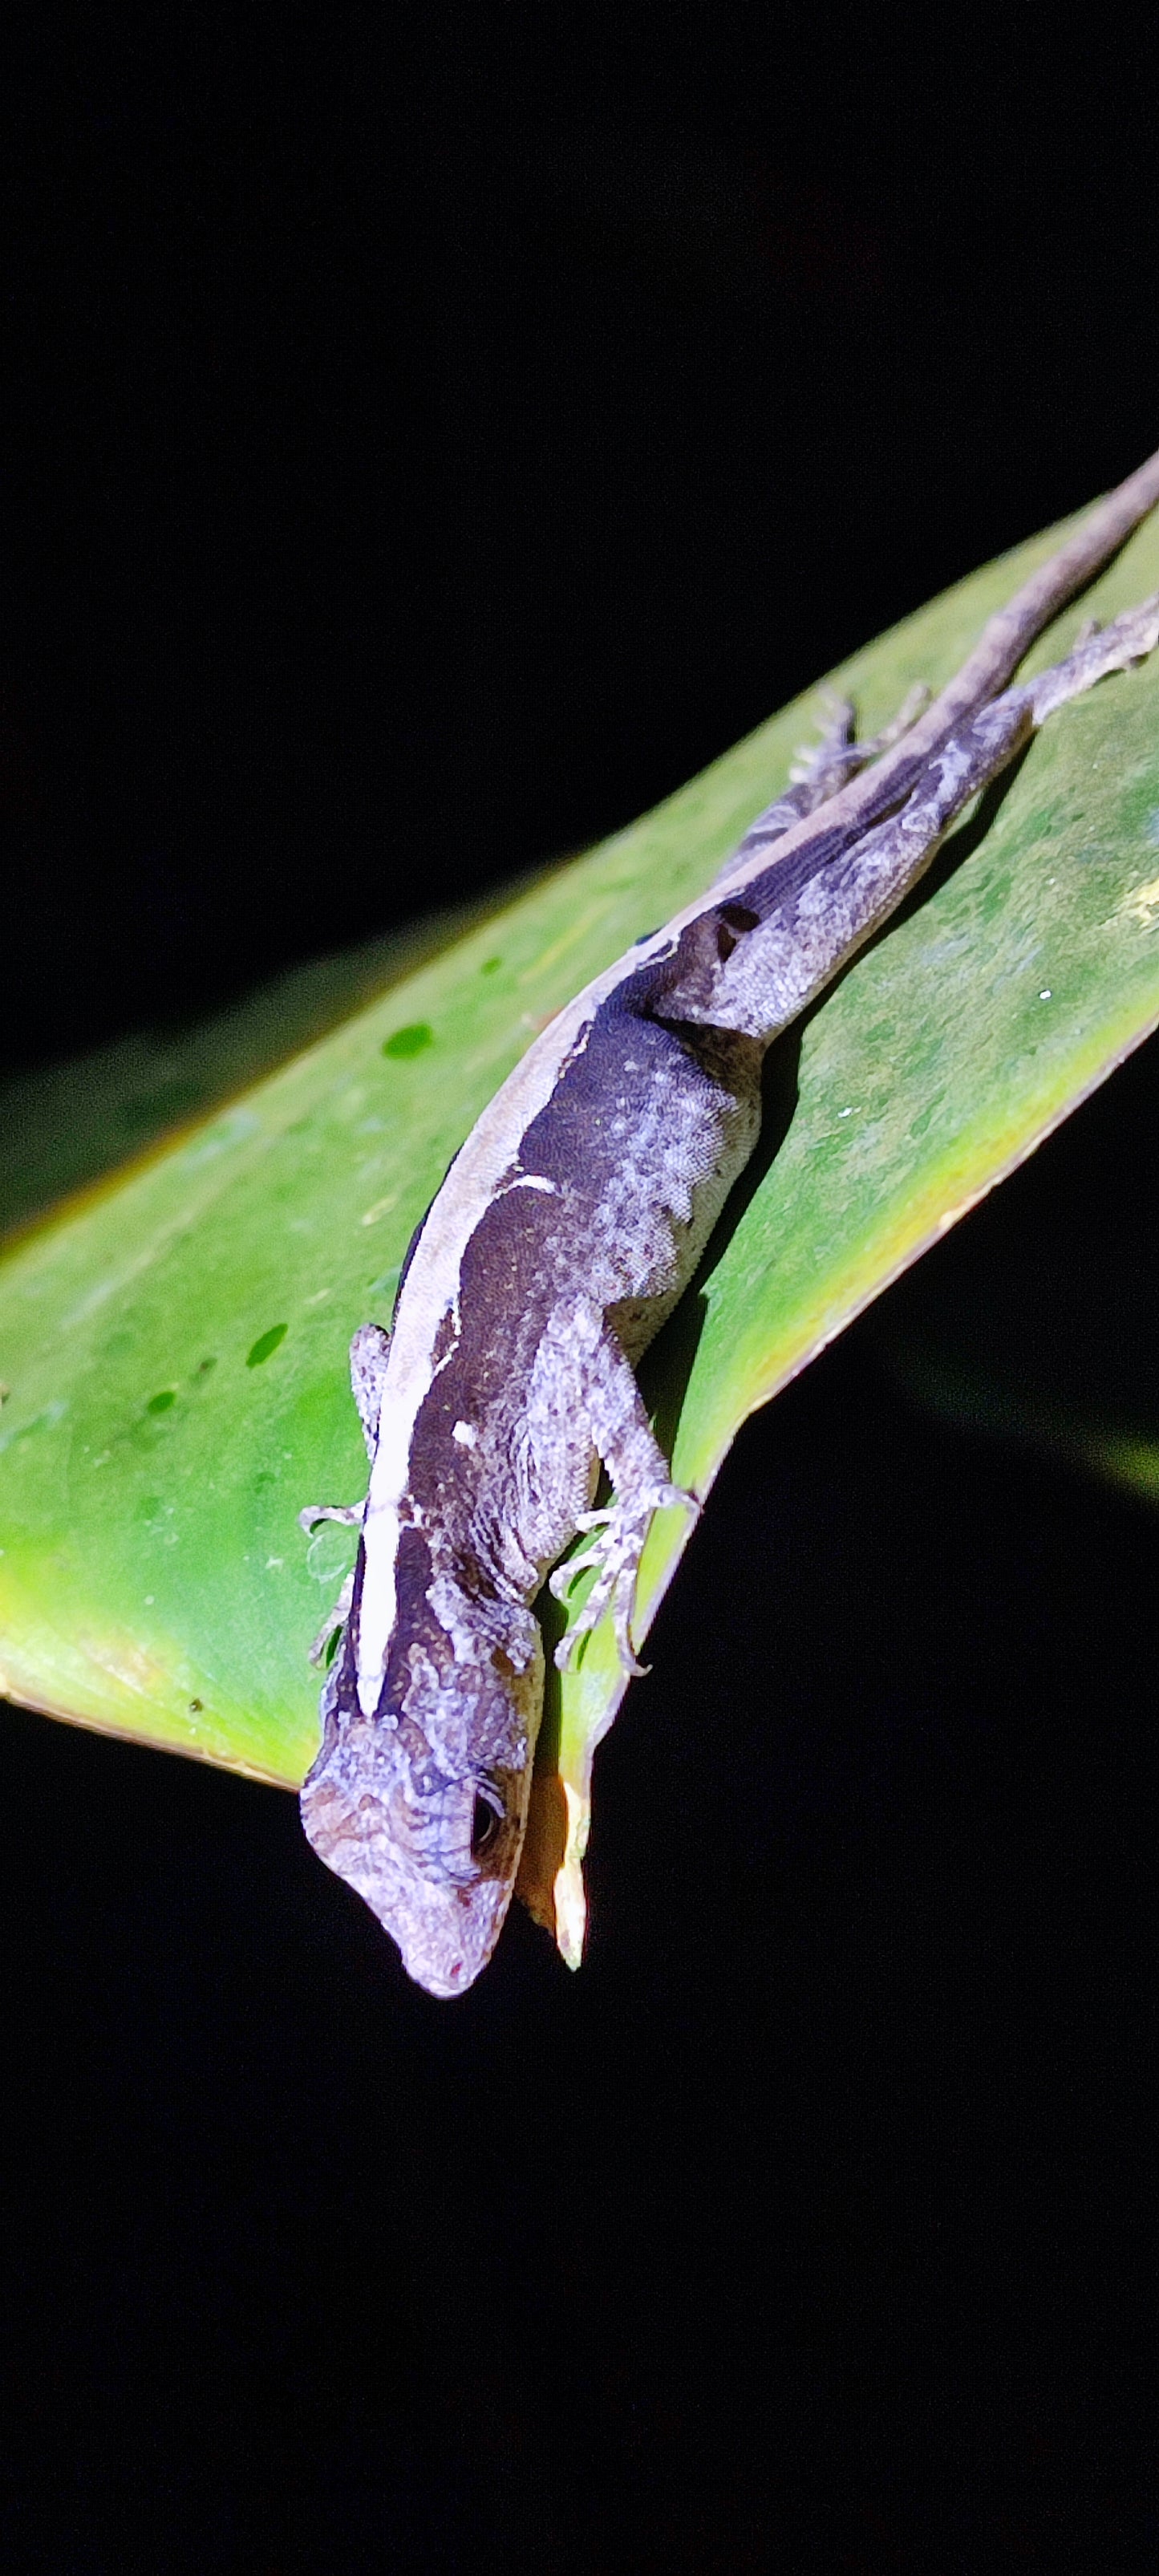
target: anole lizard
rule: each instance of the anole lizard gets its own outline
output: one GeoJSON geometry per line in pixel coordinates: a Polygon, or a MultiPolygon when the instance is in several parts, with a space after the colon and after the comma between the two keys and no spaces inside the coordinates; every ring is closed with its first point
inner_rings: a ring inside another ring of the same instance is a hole
{"type": "Polygon", "coordinates": [[[991,622],[956,678],[923,712],[909,704],[887,735],[859,746],[843,707],[787,791],[757,819],[711,889],[592,982],[536,1039],[470,1133],[410,1245],[390,1332],[368,1323],[352,1343],[351,1376],[372,1467],[364,1505],[305,1510],[303,1526],[331,1516],[360,1526],[356,1568],[327,1630],[341,1629],[321,1694],[323,1744],[301,1794],[305,1830],[318,1853],[360,1892],[399,1944],[409,1973],[437,1996],[463,1992],[489,1958],[510,1899],[524,1832],[545,1672],[535,1595],[578,1530],[591,1544],[554,1579],[558,1587],[588,1561],[596,1581],[556,1660],[610,1608],[624,1666],[636,1671],[630,1620],[641,1548],[654,1511],[698,1502],[672,1485],[639,1393],[633,1368],[687,1286],[719,1210],[758,1139],[762,1056],[907,894],[960,812],[1064,701],[1149,653],[1159,639],[1159,598],[1080,638],[1070,656],[1033,682],[1008,685],[1028,646],[1159,499],[1159,452],[1101,505],[991,622]],[[591,1510],[601,1462],[614,1496],[607,1510],[591,1510]]]}

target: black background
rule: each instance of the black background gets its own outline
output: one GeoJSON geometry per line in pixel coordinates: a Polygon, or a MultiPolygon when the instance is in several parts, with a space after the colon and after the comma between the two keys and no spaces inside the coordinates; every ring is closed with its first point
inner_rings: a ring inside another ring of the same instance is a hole
{"type": "MultiPolygon", "coordinates": [[[[409,2569],[1049,2569],[1125,2563],[1159,2536],[1153,2433],[1135,2355],[1153,2277],[1152,1520],[1050,1469],[930,1428],[888,1391],[861,1331],[744,1434],[598,1771],[590,1960],[573,1981],[521,1915],[480,1987],[452,2008],[412,1992],[368,1916],[308,1855],[289,1799],[7,1712],[6,2255],[14,2393],[3,2423],[12,2564],[56,2571],[409,2569]]],[[[12,449],[3,631],[4,1057],[15,1068],[208,1007],[273,968],[504,879],[641,811],[869,633],[1130,470],[1159,437],[1152,44],[1085,26],[1070,55],[1040,10],[912,24],[684,7],[425,8],[401,28],[372,8],[217,10],[29,12],[8,78],[5,322],[12,449]]],[[[1065,1138],[1042,1167],[1075,1186],[1065,1138]]]]}

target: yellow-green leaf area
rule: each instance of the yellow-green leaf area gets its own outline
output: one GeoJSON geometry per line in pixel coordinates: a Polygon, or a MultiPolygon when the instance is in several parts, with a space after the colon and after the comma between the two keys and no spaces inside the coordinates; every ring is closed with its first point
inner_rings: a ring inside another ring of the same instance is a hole
{"type": "MultiPolygon", "coordinates": [[[[316,1746],[316,1679],[305,1658],[353,1553],[349,1534],[329,1527],[307,1545],[296,1523],[302,1504],[357,1499],[367,1468],[345,1370],[350,1332],[369,1315],[388,1316],[407,1241],[472,1121],[542,1024],[580,985],[704,886],[760,806],[777,791],[816,711],[809,699],[781,713],[641,822],[530,890],[179,1142],[14,1244],[0,1268],[0,1372],[12,1391],[0,1417],[0,1677],[12,1695],[65,1716],[295,1784],[316,1746]]],[[[689,1299],[650,1359],[648,1385],[681,1481],[705,1492],[741,1422],[1045,1133],[1159,1020],[1159,657],[1054,718],[1000,797],[961,827],[933,882],[841,980],[773,1067],[780,1143],[716,1238],[689,1299]]],[[[577,1954],[591,1754],[622,1693],[603,1631],[564,1680],[547,1729],[559,1770],[541,1782],[528,1893],[577,1954]]],[[[1056,540],[1042,537],[923,610],[835,673],[869,729],[888,718],[914,681],[945,682],[990,614],[1056,540]]],[[[1107,615],[1159,586],[1159,527],[1143,529],[1083,605],[1107,615]]],[[[641,1638],[689,1531],[672,1512],[656,1523],[641,1579],[641,1638]]],[[[1074,634],[1076,610],[1035,651],[1040,667],[1074,634]]]]}

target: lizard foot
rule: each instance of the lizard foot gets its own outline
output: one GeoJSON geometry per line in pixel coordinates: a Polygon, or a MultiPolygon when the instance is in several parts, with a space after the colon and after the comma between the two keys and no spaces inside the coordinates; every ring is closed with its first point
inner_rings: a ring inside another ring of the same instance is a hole
{"type": "Polygon", "coordinates": [[[653,1514],[659,1508],[680,1507],[699,1517],[700,1506],[694,1494],[667,1483],[645,1488],[643,1493],[580,1516],[578,1529],[593,1536],[593,1545],[580,1555],[567,1561],[550,1576],[549,1587],[556,1599],[564,1599],[577,1575],[595,1567],[596,1579],[569,1632],[554,1650],[557,1668],[565,1671],[581,1638],[593,1630],[611,1606],[621,1667],[631,1676],[641,1676],[649,1670],[637,1660],[631,1638],[631,1618],[640,1559],[653,1514]]]}
{"type": "Polygon", "coordinates": [[[328,1650],[337,1633],[344,1627],[352,1606],[354,1577],[353,1572],[347,1576],[337,1600],[308,1649],[308,1660],[317,1667],[325,1665],[329,1659],[328,1650]]]}
{"type": "Polygon", "coordinates": [[[893,719],[873,737],[857,742],[853,702],[826,691],[822,697],[823,716],[818,728],[820,737],[816,744],[799,746],[790,767],[790,781],[794,786],[810,790],[809,804],[820,805],[863,768],[893,746],[911,728],[929,701],[931,691],[921,682],[910,690],[893,719]]]}
{"type": "MultiPolygon", "coordinates": [[[[336,1604],[327,1617],[308,1650],[308,1660],[316,1666],[323,1666],[328,1658],[328,1649],[336,1633],[345,1623],[352,1605],[354,1576],[352,1570],[344,1582],[336,1604]]],[[[358,1505],[344,1506],[306,1506],[297,1515],[300,1528],[309,1536],[319,1524],[327,1521],[350,1527],[362,1527],[367,1506],[364,1502],[358,1505]]]]}
{"type": "Polygon", "coordinates": [[[1040,724],[1061,705],[1084,692],[1112,671],[1123,670],[1146,658],[1159,642],[1159,592],[1101,627],[1093,618],[1083,624],[1070,655],[1026,685],[1032,700],[1035,724],[1040,724]]]}
{"type": "Polygon", "coordinates": [[[300,1527],[308,1536],[317,1524],[328,1521],[350,1526],[361,1526],[365,1516],[366,1506],[364,1502],[358,1505],[344,1506],[306,1506],[297,1515],[300,1527]]]}

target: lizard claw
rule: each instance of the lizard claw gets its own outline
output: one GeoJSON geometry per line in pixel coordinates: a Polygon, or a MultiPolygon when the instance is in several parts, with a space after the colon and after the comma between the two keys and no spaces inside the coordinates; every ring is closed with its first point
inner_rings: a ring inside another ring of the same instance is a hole
{"type": "Polygon", "coordinates": [[[679,1506],[699,1518],[699,1500],[687,1490],[666,1483],[647,1488],[643,1494],[581,1515],[579,1530],[593,1534],[593,1545],[555,1570],[548,1583],[555,1598],[564,1600],[578,1574],[596,1568],[596,1578],[567,1635],[557,1644],[554,1660],[559,1671],[566,1670],[581,1639],[593,1630],[611,1608],[621,1669],[636,1678],[649,1670],[637,1660],[631,1636],[631,1621],[640,1557],[655,1510],[679,1506]]]}
{"type": "Polygon", "coordinates": [[[350,1613],[353,1599],[353,1572],[346,1579],[335,1605],[308,1649],[308,1660],[318,1668],[327,1661],[327,1650],[335,1633],[343,1627],[350,1613]]]}
{"type": "Polygon", "coordinates": [[[344,1525],[361,1527],[365,1516],[366,1504],[346,1506],[307,1506],[298,1512],[298,1526],[309,1535],[318,1523],[328,1521],[344,1525]]]}
{"type": "MultiPolygon", "coordinates": [[[[308,1660],[317,1667],[323,1665],[327,1657],[327,1650],[336,1631],[344,1625],[353,1604],[353,1570],[346,1578],[337,1602],[308,1649],[308,1660]]],[[[344,1506],[306,1506],[297,1515],[299,1528],[309,1537],[320,1524],[328,1521],[360,1529],[365,1519],[366,1502],[358,1505],[344,1506]]]]}

